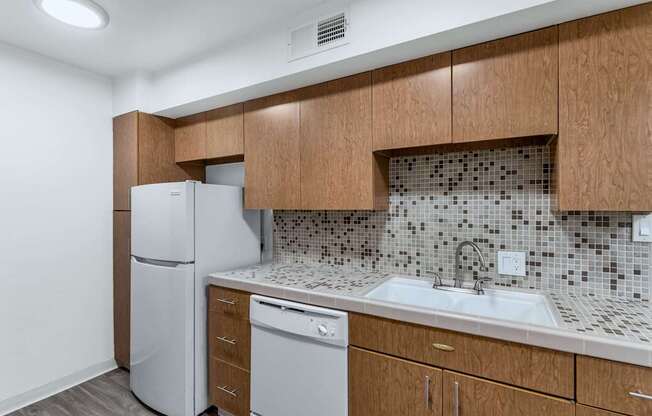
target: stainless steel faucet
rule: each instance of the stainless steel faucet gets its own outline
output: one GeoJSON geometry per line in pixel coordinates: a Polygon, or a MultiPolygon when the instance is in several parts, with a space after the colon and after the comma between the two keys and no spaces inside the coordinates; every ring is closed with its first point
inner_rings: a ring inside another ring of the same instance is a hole
{"type": "MultiPolygon", "coordinates": [[[[463,288],[464,279],[464,275],[460,268],[460,264],[462,253],[463,247],[469,246],[476,252],[479,258],[480,264],[480,271],[484,272],[488,271],[484,257],[478,245],[470,241],[463,241],[458,245],[456,249],[455,260],[455,268],[454,287],[459,288],[463,288]]],[[[483,282],[491,279],[487,278],[481,278],[483,282]]],[[[482,291],[481,283],[479,287],[479,292],[482,291]]],[[[477,281],[476,284],[477,287],[477,281]]]]}

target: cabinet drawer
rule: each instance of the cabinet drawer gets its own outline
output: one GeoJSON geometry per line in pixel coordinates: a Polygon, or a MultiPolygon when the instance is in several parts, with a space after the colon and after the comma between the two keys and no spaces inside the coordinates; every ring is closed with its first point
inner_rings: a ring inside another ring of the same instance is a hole
{"type": "Polygon", "coordinates": [[[209,345],[211,357],[217,358],[244,369],[250,370],[250,340],[251,338],[249,322],[214,312],[209,312],[209,345]]]}
{"type": "Polygon", "coordinates": [[[250,376],[248,372],[228,364],[212,357],[209,378],[209,388],[211,403],[220,409],[228,412],[235,416],[249,416],[250,390],[250,376]]]}
{"type": "Polygon", "coordinates": [[[574,398],[574,355],[530,346],[417,325],[364,315],[351,314],[349,318],[350,341],[352,345],[401,357],[506,383],[568,398],[574,398]]]}
{"type": "Polygon", "coordinates": [[[211,286],[209,290],[209,311],[218,313],[235,318],[249,320],[249,294],[244,292],[215,286],[211,286]]]}
{"type": "Polygon", "coordinates": [[[473,377],[445,371],[443,379],[443,412],[444,416],[544,416],[575,416],[575,404],[570,401],[552,397],[473,377]]]}
{"type": "Polygon", "coordinates": [[[652,368],[647,368],[600,359],[583,356],[577,356],[577,402],[584,404],[636,416],[652,415],[652,368]]]}

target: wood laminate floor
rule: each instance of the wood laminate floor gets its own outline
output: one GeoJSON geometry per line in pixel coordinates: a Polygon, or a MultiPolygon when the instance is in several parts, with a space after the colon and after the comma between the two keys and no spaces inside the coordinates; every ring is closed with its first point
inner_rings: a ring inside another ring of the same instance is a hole
{"type": "MultiPolygon", "coordinates": [[[[118,369],[102,375],[50,397],[9,414],[9,416],[149,416],[159,415],[150,410],[138,401],[129,390],[129,372],[118,369]]],[[[206,412],[204,416],[217,416],[217,412],[206,412]]]]}

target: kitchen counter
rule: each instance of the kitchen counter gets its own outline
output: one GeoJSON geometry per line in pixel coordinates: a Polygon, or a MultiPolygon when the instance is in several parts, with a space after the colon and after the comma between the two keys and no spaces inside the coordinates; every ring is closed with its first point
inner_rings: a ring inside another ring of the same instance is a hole
{"type": "Polygon", "coordinates": [[[652,367],[652,308],[649,303],[612,298],[605,298],[538,292],[547,295],[559,326],[549,327],[417,307],[365,298],[366,294],[396,274],[332,266],[273,263],[268,263],[241,269],[210,274],[208,284],[246,291],[257,294],[424,325],[531,345],[645,366],[652,367]]]}

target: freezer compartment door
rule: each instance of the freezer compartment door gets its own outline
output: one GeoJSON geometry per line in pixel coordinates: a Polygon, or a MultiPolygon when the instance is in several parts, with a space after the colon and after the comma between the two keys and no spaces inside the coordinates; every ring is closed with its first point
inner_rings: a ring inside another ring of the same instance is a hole
{"type": "Polygon", "coordinates": [[[178,182],[146,185],[133,187],[131,191],[131,200],[132,214],[131,219],[132,255],[141,258],[179,262],[193,262],[195,257],[194,246],[194,190],[195,184],[191,182],[178,182]]]}
{"type": "Polygon", "coordinates": [[[194,416],[194,287],[194,264],[167,265],[140,261],[132,257],[131,262],[132,285],[131,296],[131,368],[130,383],[131,389],[140,400],[157,411],[169,416],[194,416]]]}

